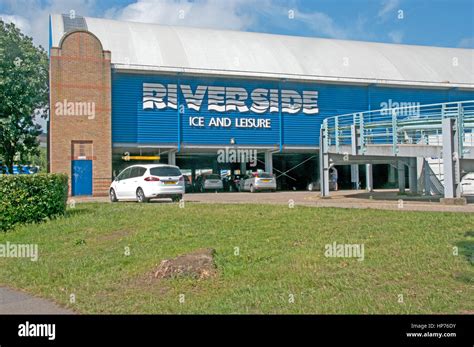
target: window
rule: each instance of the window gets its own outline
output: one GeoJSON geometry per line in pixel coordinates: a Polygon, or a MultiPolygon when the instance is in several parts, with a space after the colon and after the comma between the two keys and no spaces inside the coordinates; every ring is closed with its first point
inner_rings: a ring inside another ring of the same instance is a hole
{"type": "Polygon", "coordinates": [[[119,174],[119,176],[117,176],[117,180],[122,180],[130,178],[131,168],[128,168],[126,169],[119,174]]]}
{"type": "Polygon", "coordinates": [[[86,156],[85,151],[85,144],[81,143],[79,145],[79,156],[83,156],[82,157],[86,156]]]}
{"type": "Polygon", "coordinates": [[[133,167],[131,171],[130,178],[140,177],[143,176],[146,171],[146,168],[142,167],[133,167]]]}
{"type": "Polygon", "coordinates": [[[220,176],[217,174],[212,174],[207,176],[206,175],[206,179],[213,180],[220,180],[220,176]]]}
{"type": "Polygon", "coordinates": [[[181,173],[179,169],[174,167],[169,167],[165,166],[163,167],[155,167],[150,169],[150,171],[151,175],[156,176],[181,176],[181,173]]]}
{"type": "Polygon", "coordinates": [[[140,177],[144,175],[147,170],[147,169],[143,167],[139,167],[138,170],[138,177],[140,177]]]}

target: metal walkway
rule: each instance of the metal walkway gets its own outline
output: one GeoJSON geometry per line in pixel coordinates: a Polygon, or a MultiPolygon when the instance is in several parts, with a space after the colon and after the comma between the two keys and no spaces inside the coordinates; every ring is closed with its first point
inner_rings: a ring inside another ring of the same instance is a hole
{"type": "Polygon", "coordinates": [[[419,167],[425,158],[443,158],[444,172],[444,198],[461,197],[459,183],[463,173],[474,171],[474,100],[423,105],[409,103],[400,103],[398,107],[341,115],[325,119],[321,127],[320,140],[321,196],[329,196],[329,166],[334,165],[353,165],[355,174],[358,175],[357,164],[367,164],[367,189],[372,190],[372,164],[391,164],[399,169],[399,187],[402,192],[405,188],[405,167],[409,168],[409,186],[411,192],[417,192],[417,164],[419,167]],[[447,157],[444,153],[451,153],[447,157]]]}

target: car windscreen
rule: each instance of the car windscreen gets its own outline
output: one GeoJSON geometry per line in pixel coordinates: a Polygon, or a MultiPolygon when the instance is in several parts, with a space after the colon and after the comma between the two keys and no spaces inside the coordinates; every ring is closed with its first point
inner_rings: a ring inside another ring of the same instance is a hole
{"type": "Polygon", "coordinates": [[[151,168],[150,171],[151,175],[156,176],[180,176],[181,174],[180,170],[178,168],[172,167],[153,167],[155,168],[151,168]]]}
{"type": "Polygon", "coordinates": [[[214,175],[210,175],[206,176],[206,179],[216,180],[220,180],[220,176],[216,174],[212,174],[214,175]]]}
{"type": "Polygon", "coordinates": [[[263,173],[259,173],[258,176],[260,178],[272,178],[273,176],[273,175],[269,173],[265,173],[265,172],[263,173]]]}

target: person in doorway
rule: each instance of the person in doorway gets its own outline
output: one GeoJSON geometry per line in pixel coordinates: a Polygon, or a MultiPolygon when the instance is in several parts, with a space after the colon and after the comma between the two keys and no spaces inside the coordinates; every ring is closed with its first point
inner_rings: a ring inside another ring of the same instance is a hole
{"type": "Polygon", "coordinates": [[[333,165],[330,170],[330,180],[332,183],[335,191],[339,190],[338,189],[338,172],[337,170],[333,165]]]}

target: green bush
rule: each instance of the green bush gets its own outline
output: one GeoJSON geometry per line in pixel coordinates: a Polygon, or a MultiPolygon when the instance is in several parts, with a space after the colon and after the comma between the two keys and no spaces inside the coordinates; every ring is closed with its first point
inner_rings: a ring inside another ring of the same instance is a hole
{"type": "Polygon", "coordinates": [[[20,223],[30,223],[43,221],[56,216],[64,214],[66,207],[68,191],[68,179],[66,174],[34,174],[32,175],[0,175],[0,230],[5,231],[20,223]]]}

